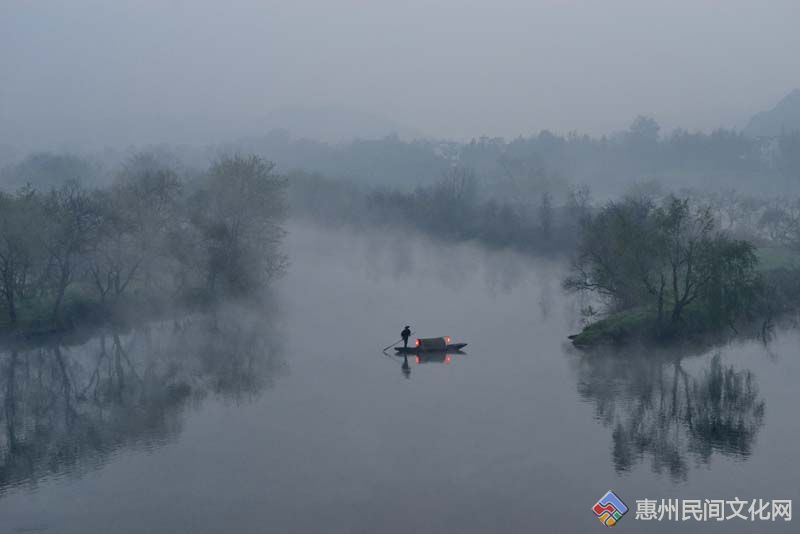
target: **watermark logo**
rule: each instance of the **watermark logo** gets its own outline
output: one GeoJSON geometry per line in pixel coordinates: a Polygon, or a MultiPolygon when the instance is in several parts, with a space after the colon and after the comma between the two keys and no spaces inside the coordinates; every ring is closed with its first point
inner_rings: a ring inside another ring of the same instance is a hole
{"type": "Polygon", "coordinates": [[[609,490],[592,508],[593,512],[601,523],[608,527],[612,527],[627,513],[628,508],[616,494],[609,490]]]}
{"type": "Polygon", "coordinates": [[[636,499],[635,519],[645,521],[731,521],[739,520],[752,522],[757,521],[792,521],[792,501],[788,499],[782,499],[770,500],[761,498],[755,499],[740,499],[736,496],[733,500],[717,499],[636,499]]]}

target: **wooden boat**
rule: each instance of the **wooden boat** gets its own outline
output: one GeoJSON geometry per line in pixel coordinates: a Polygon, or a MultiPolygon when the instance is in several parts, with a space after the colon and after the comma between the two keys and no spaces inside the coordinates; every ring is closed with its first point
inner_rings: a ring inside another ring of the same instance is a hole
{"type": "Polygon", "coordinates": [[[414,347],[394,347],[399,354],[416,354],[426,352],[458,352],[466,346],[466,343],[452,343],[449,336],[434,338],[421,338],[416,340],[414,347]]]}
{"type": "Polygon", "coordinates": [[[463,353],[463,348],[468,344],[464,343],[457,343],[455,344],[448,344],[445,348],[441,349],[423,350],[417,347],[395,347],[395,351],[399,354],[409,354],[432,353],[463,353]]]}

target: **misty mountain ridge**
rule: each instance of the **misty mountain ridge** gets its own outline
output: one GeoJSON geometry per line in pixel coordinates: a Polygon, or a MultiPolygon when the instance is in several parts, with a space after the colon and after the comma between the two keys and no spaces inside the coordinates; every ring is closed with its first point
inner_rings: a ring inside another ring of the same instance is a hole
{"type": "Polygon", "coordinates": [[[772,137],[793,131],[800,131],[800,89],[794,89],[781,100],[775,107],[770,110],[757,113],[750,120],[744,130],[746,134],[757,137],[772,137]]]}

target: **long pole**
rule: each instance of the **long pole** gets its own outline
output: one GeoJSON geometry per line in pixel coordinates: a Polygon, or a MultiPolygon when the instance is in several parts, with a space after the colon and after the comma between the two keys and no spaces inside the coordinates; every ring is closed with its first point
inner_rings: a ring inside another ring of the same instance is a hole
{"type": "MultiPolygon", "coordinates": [[[[403,338],[401,338],[401,339],[386,347],[382,350],[384,351],[388,350],[388,349],[393,347],[402,341],[403,341],[403,338]]],[[[409,335],[409,337],[415,333],[413,332],[412,331],[409,335]]]]}

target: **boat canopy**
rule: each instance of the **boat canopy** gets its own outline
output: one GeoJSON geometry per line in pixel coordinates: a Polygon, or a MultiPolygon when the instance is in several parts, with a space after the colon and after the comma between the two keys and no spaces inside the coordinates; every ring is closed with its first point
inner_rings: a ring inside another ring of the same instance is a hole
{"type": "Polygon", "coordinates": [[[423,350],[432,351],[443,351],[447,349],[448,341],[448,337],[438,337],[436,338],[425,338],[417,339],[416,343],[416,347],[423,350]]]}

